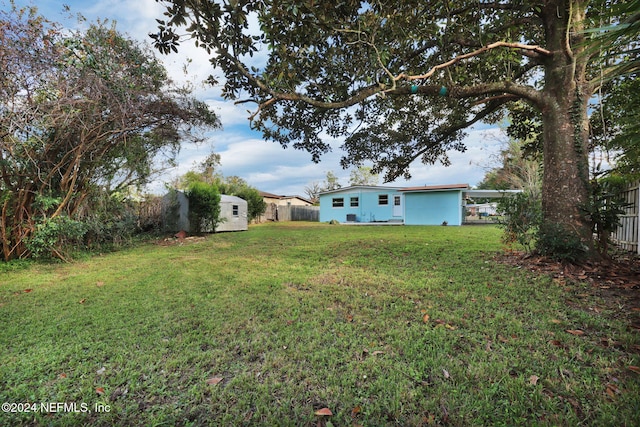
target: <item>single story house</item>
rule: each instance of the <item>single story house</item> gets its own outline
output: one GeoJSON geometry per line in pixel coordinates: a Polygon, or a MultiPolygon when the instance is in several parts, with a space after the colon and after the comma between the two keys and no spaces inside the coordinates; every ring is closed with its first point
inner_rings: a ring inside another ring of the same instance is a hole
{"type": "MultiPolygon", "coordinates": [[[[180,191],[173,191],[163,197],[162,204],[162,211],[163,229],[168,232],[177,232],[183,230],[187,232],[191,232],[191,228],[188,215],[189,209],[189,203],[188,199],[184,193],[180,191]]],[[[220,206],[220,215],[221,221],[217,226],[214,232],[231,231],[244,231],[248,230],[248,203],[243,199],[235,196],[221,195],[220,206]]]]}
{"type": "Polygon", "coordinates": [[[510,193],[519,192],[519,190],[472,190],[468,184],[441,185],[413,187],[352,186],[320,193],[320,221],[325,222],[333,220],[351,223],[399,223],[407,225],[461,225],[464,221],[466,200],[474,198],[498,198],[510,193]]]}

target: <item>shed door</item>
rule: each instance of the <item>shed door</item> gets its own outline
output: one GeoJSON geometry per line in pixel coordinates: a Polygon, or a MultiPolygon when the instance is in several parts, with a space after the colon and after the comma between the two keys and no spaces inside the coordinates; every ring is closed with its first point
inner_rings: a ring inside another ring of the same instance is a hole
{"type": "Polygon", "coordinates": [[[396,217],[402,217],[403,213],[402,203],[402,199],[401,195],[394,195],[393,198],[393,216],[396,217]]]}

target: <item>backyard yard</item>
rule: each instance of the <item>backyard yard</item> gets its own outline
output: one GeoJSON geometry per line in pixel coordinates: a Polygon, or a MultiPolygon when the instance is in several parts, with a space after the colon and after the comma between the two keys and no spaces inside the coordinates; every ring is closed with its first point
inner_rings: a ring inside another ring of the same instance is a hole
{"type": "Polygon", "coordinates": [[[497,261],[501,254],[500,230],[492,226],[441,227],[437,226],[357,227],[311,223],[273,223],[253,226],[246,232],[216,234],[182,241],[167,240],[64,264],[21,264],[0,273],[0,425],[250,426],[275,425],[293,426],[564,425],[636,425],[640,424],[640,333],[634,325],[639,308],[620,296],[602,297],[600,286],[576,278],[557,277],[497,261]]]}

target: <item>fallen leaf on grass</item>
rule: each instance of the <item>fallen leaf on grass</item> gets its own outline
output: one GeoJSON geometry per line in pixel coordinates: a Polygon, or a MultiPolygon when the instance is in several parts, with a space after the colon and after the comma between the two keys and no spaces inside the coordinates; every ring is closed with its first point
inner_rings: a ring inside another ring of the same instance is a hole
{"type": "Polygon", "coordinates": [[[549,343],[557,347],[565,348],[564,344],[562,344],[562,342],[558,340],[550,340],[549,343]]]}
{"type": "Polygon", "coordinates": [[[206,383],[210,385],[216,385],[220,383],[224,379],[221,377],[213,377],[206,380],[206,383]]]}
{"type": "Polygon", "coordinates": [[[102,395],[106,392],[105,391],[103,387],[97,387],[95,390],[97,394],[102,395]]]}
{"type": "Polygon", "coordinates": [[[362,410],[360,406],[357,406],[353,408],[351,412],[351,416],[352,418],[356,418],[361,412],[361,410],[362,410]]]}
{"type": "Polygon", "coordinates": [[[105,367],[102,367],[95,372],[97,373],[95,374],[102,375],[105,373],[106,369],[105,367]]]}
{"type": "Polygon", "coordinates": [[[450,375],[448,371],[446,369],[442,369],[443,373],[445,379],[450,379],[450,375]]]}
{"type": "Polygon", "coordinates": [[[101,281],[98,281],[96,284],[97,287],[101,287],[104,286],[105,282],[101,281]]]}
{"type": "Polygon", "coordinates": [[[332,416],[333,414],[331,410],[327,408],[323,408],[318,410],[313,413],[318,416],[332,416]]]}
{"type": "Polygon", "coordinates": [[[378,350],[371,353],[374,356],[382,354],[384,354],[384,351],[383,351],[378,350]]]}
{"type": "Polygon", "coordinates": [[[562,322],[560,320],[556,319],[553,319],[549,322],[556,324],[561,324],[562,322]]]}
{"type": "Polygon", "coordinates": [[[618,394],[620,394],[620,391],[618,387],[613,384],[609,383],[606,386],[606,393],[612,398],[613,398],[618,394]]]}
{"type": "Polygon", "coordinates": [[[577,329],[575,330],[566,330],[566,332],[575,336],[581,336],[585,334],[585,332],[581,330],[577,329]]]}
{"type": "Polygon", "coordinates": [[[429,321],[430,317],[429,314],[425,313],[422,318],[424,323],[430,322],[429,321]]]}
{"type": "Polygon", "coordinates": [[[84,304],[86,302],[86,298],[84,298],[80,300],[79,303],[80,304],[84,304]]]}
{"type": "Polygon", "coordinates": [[[61,379],[67,378],[67,374],[63,373],[62,372],[59,376],[60,380],[61,379]]]}
{"type": "Polygon", "coordinates": [[[529,384],[536,386],[539,379],[539,377],[537,375],[531,375],[529,379],[529,384]]]}
{"type": "Polygon", "coordinates": [[[22,292],[27,293],[33,292],[32,291],[32,289],[26,289],[22,292]]]}
{"type": "Polygon", "coordinates": [[[640,368],[636,366],[628,366],[628,369],[635,373],[640,374],[640,368]]]}

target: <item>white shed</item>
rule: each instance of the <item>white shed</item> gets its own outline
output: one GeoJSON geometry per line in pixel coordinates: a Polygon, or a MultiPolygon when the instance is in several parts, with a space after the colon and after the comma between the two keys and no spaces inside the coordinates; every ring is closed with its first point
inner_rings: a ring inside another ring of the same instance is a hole
{"type": "MultiPolygon", "coordinates": [[[[192,231],[190,225],[188,214],[189,210],[189,204],[188,199],[182,191],[173,191],[163,197],[162,209],[163,225],[164,230],[168,232],[177,232],[181,230],[188,232],[192,231]]],[[[221,195],[220,206],[220,222],[214,232],[235,231],[244,231],[248,230],[248,203],[243,199],[235,196],[221,195]]],[[[212,230],[204,230],[206,233],[212,230]]]]}
{"type": "Polygon", "coordinates": [[[248,230],[248,205],[245,200],[239,197],[226,195],[221,195],[220,205],[221,209],[220,215],[221,221],[216,228],[215,232],[230,231],[244,231],[248,230]]]}

